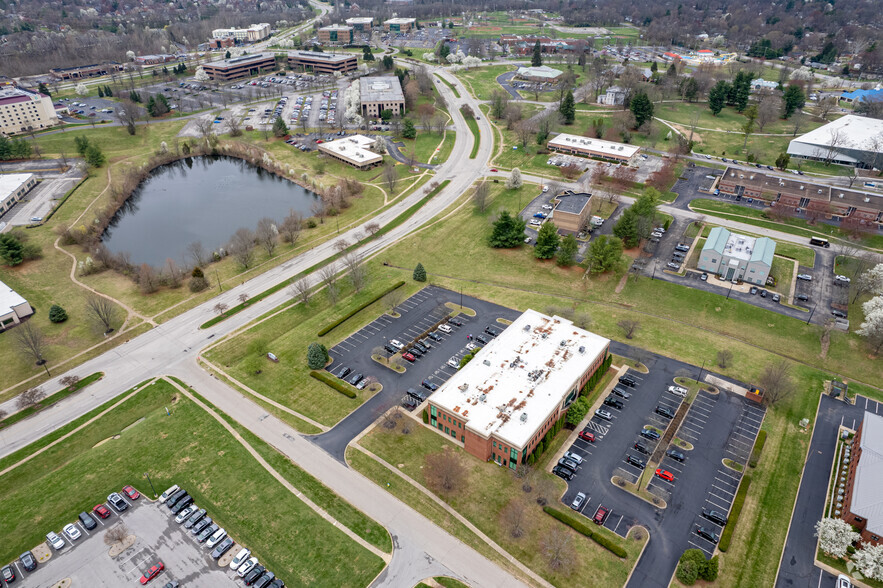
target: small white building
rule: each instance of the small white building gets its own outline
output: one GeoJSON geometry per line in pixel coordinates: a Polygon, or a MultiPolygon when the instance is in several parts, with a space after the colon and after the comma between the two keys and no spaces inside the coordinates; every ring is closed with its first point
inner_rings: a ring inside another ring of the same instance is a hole
{"type": "Polygon", "coordinates": [[[768,90],[776,90],[779,86],[778,82],[775,82],[763,79],[757,78],[759,79],[752,80],[750,86],[753,91],[768,90]]]}
{"type": "Polygon", "coordinates": [[[622,143],[575,135],[561,133],[548,142],[548,149],[573,155],[589,157],[626,164],[631,164],[640,148],[636,146],[622,143]]]}
{"type": "Polygon", "coordinates": [[[33,310],[29,303],[20,295],[0,280],[0,332],[19,324],[25,318],[33,314],[33,310]]]}
{"type": "Polygon", "coordinates": [[[38,183],[35,175],[30,173],[21,173],[17,174],[0,174],[0,216],[7,212],[18,202],[38,183]]]}
{"type": "Polygon", "coordinates": [[[618,86],[609,86],[604,94],[599,95],[597,100],[599,104],[615,106],[620,106],[624,104],[626,93],[624,89],[618,86]]]}
{"type": "Polygon", "coordinates": [[[383,156],[369,149],[375,144],[376,139],[360,135],[352,135],[318,145],[318,150],[324,154],[360,169],[366,169],[382,163],[383,156]]]}

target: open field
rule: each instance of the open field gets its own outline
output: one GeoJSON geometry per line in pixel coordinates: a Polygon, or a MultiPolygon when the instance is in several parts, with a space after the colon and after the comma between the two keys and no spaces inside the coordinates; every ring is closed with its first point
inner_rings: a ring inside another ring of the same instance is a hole
{"type": "Polygon", "coordinates": [[[148,467],[155,486],[162,489],[175,482],[186,488],[200,505],[239,542],[248,546],[265,562],[291,584],[311,584],[321,577],[341,586],[364,586],[383,568],[383,562],[326,522],[275,480],[210,415],[176,392],[168,382],[160,381],[147,387],[96,423],[0,478],[0,486],[4,499],[0,506],[7,536],[16,540],[4,542],[1,561],[8,561],[40,541],[48,530],[56,530],[76,517],[77,513],[104,499],[108,493],[128,483],[144,489],[143,471],[148,467]]]}
{"type": "MultiPolygon", "coordinates": [[[[741,128],[746,119],[744,115],[738,112],[733,107],[725,107],[717,116],[713,115],[705,102],[690,103],[682,102],[667,102],[655,105],[654,116],[685,126],[689,128],[691,116],[695,113],[699,114],[697,127],[708,129],[714,129],[742,134],[741,128]]],[[[787,134],[790,141],[792,137],[793,125],[789,120],[778,119],[766,125],[762,131],[755,125],[755,132],[760,132],[767,134],[787,134]]],[[[814,120],[801,124],[799,133],[803,134],[820,126],[828,121],[814,120]]]]}
{"type": "MultiPolygon", "coordinates": [[[[504,92],[503,88],[497,83],[496,78],[502,74],[516,69],[516,65],[493,65],[458,71],[455,75],[471,90],[471,94],[479,100],[489,100],[494,91],[504,92]]],[[[498,32],[496,36],[500,36],[498,32]]]]}

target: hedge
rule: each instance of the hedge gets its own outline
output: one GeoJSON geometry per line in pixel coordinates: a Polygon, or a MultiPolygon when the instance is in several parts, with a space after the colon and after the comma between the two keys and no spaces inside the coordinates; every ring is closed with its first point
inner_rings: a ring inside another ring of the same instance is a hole
{"type": "Polygon", "coordinates": [[[578,518],[565,511],[561,511],[551,506],[544,506],[543,509],[549,515],[572,528],[578,532],[590,538],[598,544],[611,552],[621,558],[625,558],[629,555],[624,548],[616,542],[601,534],[596,534],[590,526],[578,518]]]}
{"type": "Polygon", "coordinates": [[[739,516],[745,501],[751,481],[751,476],[746,474],[743,478],[735,497],[728,519],[728,523],[724,529],[718,546],[721,552],[726,552],[729,546],[739,516]]]}
{"type": "Polygon", "coordinates": [[[341,324],[359,312],[378,301],[392,291],[404,285],[406,281],[399,281],[386,289],[374,297],[370,299],[335,321],[327,325],[318,331],[317,335],[321,337],[328,333],[341,324]]]}
{"type": "Polygon", "coordinates": [[[756,467],[759,461],[760,455],[764,446],[767,434],[767,430],[760,430],[759,432],[748,463],[749,467],[754,468],[756,467]]]}
{"type": "Polygon", "coordinates": [[[320,371],[314,370],[310,372],[310,376],[324,383],[344,395],[350,398],[356,398],[356,393],[349,389],[346,384],[334,376],[325,371],[320,371]]]}

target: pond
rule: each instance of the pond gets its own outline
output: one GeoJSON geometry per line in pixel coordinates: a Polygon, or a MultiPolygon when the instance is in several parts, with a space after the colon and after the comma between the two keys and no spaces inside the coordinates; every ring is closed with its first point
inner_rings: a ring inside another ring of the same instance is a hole
{"type": "Polygon", "coordinates": [[[156,267],[164,265],[169,258],[188,266],[193,264],[186,254],[188,245],[199,240],[208,252],[225,246],[237,229],[244,227],[253,231],[261,218],[269,217],[279,224],[292,209],[307,217],[311,216],[310,208],[319,196],[296,184],[242,160],[223,156],[203,156],[181,160],[156,168],[136,190],[114,217],[101,239],[112,253],[129,252],[133,264],[147,263],[156,267]]]}

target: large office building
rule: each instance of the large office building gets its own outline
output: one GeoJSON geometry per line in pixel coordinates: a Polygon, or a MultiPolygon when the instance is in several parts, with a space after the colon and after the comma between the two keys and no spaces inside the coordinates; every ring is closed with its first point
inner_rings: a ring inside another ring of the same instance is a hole
{"type": "Polygon", "coordinates": [[[354,37],[354,31],[353,27],[336,24],[335,24],[318,29],[318,39],[320,43],[325,44],[349,45],[353,43],[354,37]]]}
{"type": "Polygon", "coordinates": [[[385,76],[383,77],[364,77],[360,79],[360,92],[361,114],[363,118],[376,118],[385,110],[390,110],[394,116],[405,115],[405,101],[400,82],[397,76],[385,76]]]}
{"type": "Polygon", "coordinates": [[[554,209],[551,215],[550,219],[559,230],[573,233],[577,233],[587,226],[590,215],[592,194],[586,193],[575,193],[568,190],[556,197],[555,201],[554,209]]]}
{"type": "Polygon", "coordinates": [[[0,87],[0,134],[10,135],[45,129],[58,124],[59,120],[54,106],[50,97],[35,91],[28,90],[11,85],[0,87]]]}
{"type": "Polygon", "coordinates": [[[564,153],[618,162],[628,164],[632,163],[639,150],[637,146],[587,137],[561,133],[548,142],[548,149],[564,153]]]}
{"type": "Polygon", "coordinates": [[[520,55],[527,55],[533,52],[537,42],[540,42],[540,52],[546,54],[571,54],[580,52],[586,47],[587,43],[585,39],[554,39],[547,37],[540,37],[528,35],[524,36],[515,34],[501,34],[499,44],[513,54],[520,55]]]}
{"type": "Polygon", "coordinates": [[[25,318],[33,314],[33,309],[25,299],[11,288],[0,280],[0,332],[18,324],[25,318]]]}
{"type": "Polygon", "coordinates": [[[65,80],[72,80],[106,75],[115,72],[123,71],[124,66],[116,62],[105,62],[107,63],[85,65],[67,68],[53,68],[48,71],[54,78],[65,80]]]}
{"type": "Polygon", "coordinates": [[[735,168],[728,168],[721,177],[718,187],[721,192],[738,197],[748,197],[764,200],[768,205],[792,210],[803,209],[807,215],[828,218],[851,218],[867,224],[883,224],[883,195],[824,184],[812,184],[802,177],[793,179],[735,168]]]}
{"type": "Polygon", "coordinates": [[[851,115],[847,115],[790,141],[787,153],[795,158],[808,159],[864,168],[880,167],[883,162],[883,120],[851,115]]]}
{"type": "Polygon", "coordinates": [[[288,53],[288,64],[290,68],[306,72],[312,72],[316,74],[332,74],[336,71],[345,73],[356,70],[358,63],[356,54],[337,54],[321,52],[307,51],[293,51],[288,53]]]}
{"type": "Polygon", "coordinates": [[[227,59],[222,59],[204,64],[202,67],[212,81],[229,81],[248,77],[272,70],[276,68],[276,61],[274,53],[268,52],[234,57],[227,59]]]}
{"type": "Polygon", "coordinates": [[[318,150],[326,155],[362,170],[381,164],[383,159],[382,155],[370,150],[375,143],[377,139],[360,135],[352,135],[318,145],[318,150]]]}
{"type": "Polygon", "coordinates": [[[843,505],[838,504],[836,508],[842,519],[858,529],[863,543],[880,544],[883,537],[883,493],[879,492],[883,484],[883,416],[866,411],[852,442],[849,465],[846,475],[844,493],[841,500],[843,505]]]}
{"type": "Polygon", "coordinates": [[[347,18],[345,22],[347,26],[352,27],[354,31],[361,33],[368,33],[372,32],[374,17],[353,17],[351,18],[347,18]]]}
{"type": "Polygon", "coordinates": [[[767,237],[757,238],[733,233],[722,227],[713,227],[701,251],[699,261],[697,265],[700,270],[718,275],[721,279],[729,281],[742,281],[761,286],[765,285],[771,269],[775,253],[775,242],[767,237]]]}
{"type": "Polygon", "coordinates": [[[525,462],[549,429],[560,419],[591,377],[602,365],[608,353],[610,340],[577,327],[570,321],[557,316],[548,316],[529,309],[482,349],[428,399],[429,425],[450,438],[476,457],[512,469],[525,462]]]}
{"type": "Polygon", "coordinates": [[[400,33],[408,33],[415,29],[416,29],[416,18],[393,18],[383,22],[385,32],[400,33]]]}
{"type": "Polygon", "coordinates": [[[212,39],[222,39],[232,37],[238,43],[250,43],[260,41],[269,37],[271,33],[271,28],[269,23],[261,23],[257,24],[253,24],[246,28],[237,28],[233,27],[216,29],[212,31],[212,39]]]}
{"type": "Polygon", "coordinates": [[[31,189],[37,185],[37,179],[35,175],[31,173],[16,173],[11,174],[0,174],[0,217],[7,212],[28,193],[31,189]]]}

